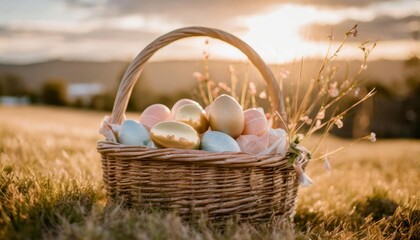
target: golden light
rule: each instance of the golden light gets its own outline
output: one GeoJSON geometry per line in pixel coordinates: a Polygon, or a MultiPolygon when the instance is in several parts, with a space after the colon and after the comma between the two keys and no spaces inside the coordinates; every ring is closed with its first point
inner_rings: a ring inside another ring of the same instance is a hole
{"type": "MultiPolygon", "coordinates": [[[[308,6],[289,4],[281,4],[273,7],[257,14],[245,16],[237,17],[232,20],[236,25],[245,27],[246,31],[238,32],[232,32],[245,41],[259,53],[266,62],[273,63],[282,63],[309,56],[317,56],[325,54],[327,46],[326,42],[312,42],[306,41],[302,35],[302,27],[315,22],[322,22],[337,23],[343,18],[332,11],[322,10],[312,6],[308,6]]],[[[235,60],[245,60],[246,58],[240,51],[226,44],[216,40],[210,40],[210,44],[204,49],[203,39],[189,39],[172,44],[177,47],[171,47],[171,52],[174,56],[174,49],[179,49],[193,46],[197,49],[208,50],[212,58],[228,59],[235,60]]],[[[164,58],[166,53],[159,53],[154,59],[164,58]]],[[[186,57],[184,51],[178,55],[175,53],[178,58],[186,57]]]]}
{"type": "Polygon", "coordinates": [[[282,5],[268,12],[248,17],[244,19],[249,31],[245,34],[244,39],[257,49],[256,50],[266,57],[271,62],[284,62],[299,58],[303,56],[315,56],[325,52],[324,44],[314,43],[305,41],[302,35],[302,28],[312,23],[319,22],[338,22],[341,18],[330,11],[323,11],[314,7],[288,4],[289,5],[282,5]]]}
{"type": "MultiPolygon", "coordinates": [[[[329,43],[327,34],[324,41],[311,41],[305,36],[310,36],[311,32],[310,25],[315,24],[331,25],[332,29],[346,19],[355,19],[354,24],[358,21],[366,22],[374,19],[376,15],[382,12],[397,14],[393,9],[383,6],[380,11],[373,8],[351,8],[335,9],[321,8],[309,5],[279,4],[266,9],[252,15],[241,16],[230,19],[232,26],[238,26],[238,31],[231,30],[218,26],[218,28],[231,32],[249,44],[268,63],[279,63],[292,62],[304,58],[321,58],[326,55],[329,43]]],[[[151,60],[183,59],[200,59],[203,51],[209,52],[211,59],[246,60],[245,56],[238,50],[218,40],[210,39],[210,44],[205,47],[203,38],[187,39],[174,43],[169,47],[161,50],[151,60]]],[[[175,22],[169,23],[159,19],[148,19],[146,25],[143,19],[132,17],[125,18],[118,22],[123,28],[135,29],[141,27],[161,33],[183,26],[184,25],[175,22]]],[[[380,42],[370,60],[385,58],[402,59],[413,50],[412,44],[405,44],[389,47],[394,41],[380,42]]],[[[348,59],[359,59],[362,53],[357,49],[361,42],[367,40],[361,35],[357,41],[350,41],[340,52],[340,57],[348,59]]],[[[332,44],[332,49],[336,49],[342,36],[333,35],[335,40],[332,44]]],[[[349,30],[353,25],[348,25],[349,30]]]]}

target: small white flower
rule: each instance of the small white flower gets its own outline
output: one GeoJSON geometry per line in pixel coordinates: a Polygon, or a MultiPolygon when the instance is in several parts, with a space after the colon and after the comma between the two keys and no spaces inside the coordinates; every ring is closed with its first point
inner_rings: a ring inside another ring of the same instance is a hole
{"type": "Polygon", "coordinates": [[[342,84],[341,83],[340,89],[343,89],[349,87],[349,83],[350,85],[349,80],[346,79],[342,84]]]}
{"type": "Polygon", "coordinates": [[[317,129],[321,127],[321,120],[318,119],[316,122],[315,126],[317,129]]]}
{"type": "Polygon", "coordinates": [[[366,64],[362,64],[361,67],[362,70],[366,70],[368,67],[366,64]]]}
{"type": "Polygon", "coordinates": [[[371,132],[369,138],[370,141],[372,142],[376,142],[376,134],[373,132],[371,132]]]}
{"type": "Polygon", "coordinates": [[[340,129],[343,127],[343,123],[341,119],[339,118],[334,122],[336,126],[340,129]]]}
{"type": "Polygon", "coordinates": [[[254,96],[256,95],[257,91],[256,86],[254,82],[250,82],[249,85],[249,90],[251,95],[254,96]]]}
{"type": "Polygon", "coordinates": [[[259,98],[262,99],[267,99],[267,95],[265,91],[263,91],[259,94],[259,98]]]}
{"type": "Polygon", "coordinates": [[[319,111],[316,117],[316,119],[320,119],[320,120],[324,119],[325,115],[325,110],[320,110],[322,111],[319,111]]]}
{"type": "Polygon", "coordinates": [[[333,82],[335,83],[330,84],[328,92],[331,97],[333,97],[333,98],[338,96],[339,94],[339,90],[337,88],[337,82],[333,82]]]}
{"type": "MultiPolygon", "coordinates": [[[[297,134],[297,139],[299,142],[303,140],[304,136],[303,134],[297,134]]],[[[302,145],[302,147],[303,147],[303,146],[302,145]]]]}
{"type": "Polygon", "coordinates": [[[357,37],[358,35],[357,24],[355,27],[350,30],[350,31],[346,33],[347,36],[350,35],[354,36],[352,37],[357,37]]]}
{"type": "Polygon", "coordinates": [[[215,87],[212,91],[213,96],[216,97],[217,97],[220,91],[220,88],[219,87],[215,87]]]}
{"type": "Polygon", "coordinates": [[[197,81],[203,81],[204,80],[204,76],[199,72],[194,72],[193,75],[194,79],[195,77],[197,81]]]}
{"type": "Polygon", "coordinates": [[[231,92],[231,88],[227,86],[227,84],[223,82],[219,82],[218,85],[218,87],[224,90],[224,91],[231,92]]]}
{"type": "Polygon", "coordinates": [[[359,96],[360,90],[360,88],[356,88],[354,92],[354,94],[356,97],[359,96]]]}
{"type": "Polygon", "coordinates": [[[307,116],[304,116],[300,118],[300,121],[302,121],[306,123],[308,125],[310,125],[312,123],[312,119],[307,116]]]}

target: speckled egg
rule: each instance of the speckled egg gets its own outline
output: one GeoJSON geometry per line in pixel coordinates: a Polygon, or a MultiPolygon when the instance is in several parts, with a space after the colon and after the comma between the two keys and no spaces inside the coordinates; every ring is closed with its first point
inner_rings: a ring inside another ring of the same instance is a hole
{"type": "Polygon", "coordinates": [[[204,133],[201,139],[201,144],[200,149],[205,151],[214,152],[240,152],[240,148],[236,141],[230,136],[222,132],[214,131],[206,131],[208,132],[204,133]]]}
{"type": "Polygon", "coordinates": [[[234,138],[238,137],[242,132],[244,128],[244,115],[242,107],[239,104],[233,97],[223,94],[214,100],[211,107],[209,115],[209,121],[211,129],[215,131],[220,131],[225,133],[229,135],[234,138]]]}
{"type": "Polygon", "coordinates": [[[150,136],[148,131],[145,126],[133,120],[125,120],[122,124],[119,130],[118,135],[118,142],[124,145],[142,146],[146,146],[150,140],[150,136]]]}
{"type": "Polygon", "coordinates": [[[198,149],[200,145],[200,140],[199,135],[194,128],[187,124],[181,122],[173,121],[165,121],[159,123],[155,125],[151,128],[150,133],[151,138],[155,145],[159,148],[169,148],[192,149],[198,149]]]}

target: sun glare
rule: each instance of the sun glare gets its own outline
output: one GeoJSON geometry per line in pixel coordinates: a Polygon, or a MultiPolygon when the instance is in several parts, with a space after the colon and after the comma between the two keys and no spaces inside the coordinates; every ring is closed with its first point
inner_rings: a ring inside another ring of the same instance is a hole
{"type": "MultiPolygon", "coordinates": [[[[310,24],[320,24],[331,25],[332,29],[338,24],[345,20],[350,19],[354,19],[354,24],[358,21],[365,22],[373,20],[377,14],[392,13],[393,17],[403,13],[407,14],[414,10],[403,4],[403,9],[392,9],[390,5],[379,5],[378,9],[371,7],[362,8],[356,7],[351,7],[343,9],[330,9],[307,5],[285,4],[274,5],[262,12],[259,12],[253,15],[239,16],[230,20],[243,31],[231,32],[239,37],[250,45],[268,63],[283,63],[296,61],[303,57],[306,58],[316,58],[323,57],[327,51],[329,43],[327,34],[324,41],[310,41],[305,37],[311,34],[310,24]]],[[[187,59],[199,55],[204,48],[210,53],[212,59],[246,60],[246,57],[240,51],[222,42],[215,40],[210,40],[211,44],[206,47],[204,47],[202,39],[187,39],[174,44],[169,51],[162,50],[153,60],[168,59],[166,58],[187,59]],[[187,55],[185,49],[189,49],[187,55]],[[198,49],[202,50],[197,52],[198,49]]],[[[372,56],[371,60],[385,58],[402,59],[413,51],[414,47],[410,43],[409,39],[406,44],[401,45],[397,47],[389,47],[393,43],[381,42],[372,56]]],[[[361,52],[357,49],[361,42],[350,42],[340,51],[340,56],[349,59],[359,59],[361,52]]],[[[339,42],[332,42],[332,49],[338,47],[339,42]]],[[[336,40],[340,40],[341,36],[334,36],[336,40]]],[[[349,30],[353,25],[348,26],[349,30]]]]}
{"type": "Polygon", "coordinates": [[[269,62],[286,62],[304,56],[313,56],[326,51],[321,45],[312,43],[304,40],[301,34],[302,28],[309,24],[317,22],[338,22],[341,18],[329,11],[323,11],[314,7],[293,5],[282,5],[268,12],[248,17],[243,19],[249,31],[244,36],[245,41],[249,42],[253,46],[255,46],[256,50],[266,57],[269,62]]]}

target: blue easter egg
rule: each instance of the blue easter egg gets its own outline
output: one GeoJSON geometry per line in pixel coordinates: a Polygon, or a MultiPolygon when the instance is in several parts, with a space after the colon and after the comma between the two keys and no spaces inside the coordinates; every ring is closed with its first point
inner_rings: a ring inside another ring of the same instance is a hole
{"type": "Polygon", "coordinates": [[[228,135],[222,132],[216,131],[207,131],[207,132],[203,134],[201,141],[201,145],[200,149],[205,151],[214,152],[240,152],[240,148],[238,144],[235,140],[235,139],[228,135]]]}
{"type": "Polygon", "coordinates": [[[119,130],[118,135],[118,142],[124,145],[141,146],[145,146],[149,143],[150,139],[150,135],[146,127],[139,123],[133,120],[128,120],[124,121],[119,130]]]}

